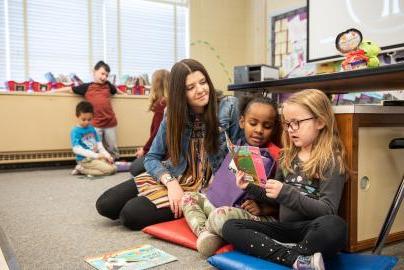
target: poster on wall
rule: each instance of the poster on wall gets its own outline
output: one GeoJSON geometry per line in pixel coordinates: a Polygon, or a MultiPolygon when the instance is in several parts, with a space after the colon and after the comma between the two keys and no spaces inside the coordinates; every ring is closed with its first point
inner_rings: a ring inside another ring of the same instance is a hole
{"type": "Polygon", "coordinates": [[[275,16],[270,18],[270,22],[272,23],[271,32],[269,36],[271,36],[271,61],[267,61],[280,69],[280,76],[284,78],[298,77],[302,76],[313,75],[315,72],[315,64],[306,64],[307,42],[307,11],[306,6],[286,13],[275,16]]]}

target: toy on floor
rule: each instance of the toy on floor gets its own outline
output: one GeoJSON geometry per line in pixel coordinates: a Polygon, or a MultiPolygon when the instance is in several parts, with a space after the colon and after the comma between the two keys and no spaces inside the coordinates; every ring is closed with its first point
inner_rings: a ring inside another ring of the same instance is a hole
{"type": "Polygon", "coordinates": [[[359,49],[359,45],[361,44],[362,40],[362,34],[358,29],[351,28],[346,31],[339,34],[336,38],[336,47],[338,51],[344,54],[345,58],[341,64],[342,69],[347,71],[354,70],[367,67],[368,58],[365,54],[365,52],[363,49],[359,49]]]}

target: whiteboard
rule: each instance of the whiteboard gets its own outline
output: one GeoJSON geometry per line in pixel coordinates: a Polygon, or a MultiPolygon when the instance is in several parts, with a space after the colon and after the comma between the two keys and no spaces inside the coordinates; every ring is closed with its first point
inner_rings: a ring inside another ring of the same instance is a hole
{"type": "Polygon", "coordinates": [[[308,24],[307,33],[308,37],[307,44],[307,62],[316,62],[335,59],[341,56],[335,47],[335,39],[338,34],[351,28],[355,28],[361,31],[364,39],[370,40],[375,42],[381,47],[383,51],[394,50],[400,48],[404,48],[404,0],[307,0],[308,16],[308,24]]]}

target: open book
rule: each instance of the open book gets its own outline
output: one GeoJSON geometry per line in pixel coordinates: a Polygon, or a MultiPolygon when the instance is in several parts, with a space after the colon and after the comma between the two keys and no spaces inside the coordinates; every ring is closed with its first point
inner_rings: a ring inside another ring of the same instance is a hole
{"type": "Polygon", "coordinates": [[[225,131],[226,143],[229,151],[232,157],[232,161],[229,166],[229,168],[236,172],[240,170],[246,173],[245,180],[253,182],[258,185],[261,185],[265,183],[267,178],[263,161],[261,155],[259,147],[249,146],[242,146],[234,145],[231,141],[229,137],[225,131]]]}
{"type": "Polygon", "coordinates": [[[144,245],[128,249],[114,252],[95,257],[89,257],[85,258],[85,261],[98,270],[139,270],[151,268],[160,265],[168,263],[177,260],[177,258],[165,252],[150,245],[144,245]]]}

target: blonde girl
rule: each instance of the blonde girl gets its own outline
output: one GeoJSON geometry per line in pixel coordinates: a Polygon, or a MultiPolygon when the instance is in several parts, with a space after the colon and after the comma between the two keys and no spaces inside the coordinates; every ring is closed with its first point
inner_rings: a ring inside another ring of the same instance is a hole
{"type": "Polygon", "coordinates": [[[161,69],[154,72],[152,76],[152,82],[150,95],[149,100],[150,102],[148,107],[149,111],[153,112],[153,117],[152,122],[150,128],[150,134],[149,138],[146,143],[142,148],[139,148],[135,154],[136,159],[132,163],[129,170],[132,176],[136,176],[141,173],[145,172],[144,164],[144,157],[150,149],[153,140],[156,135],[163,117],[167,102],[168,88],[170,71],[163,69],[161,69]]]}

